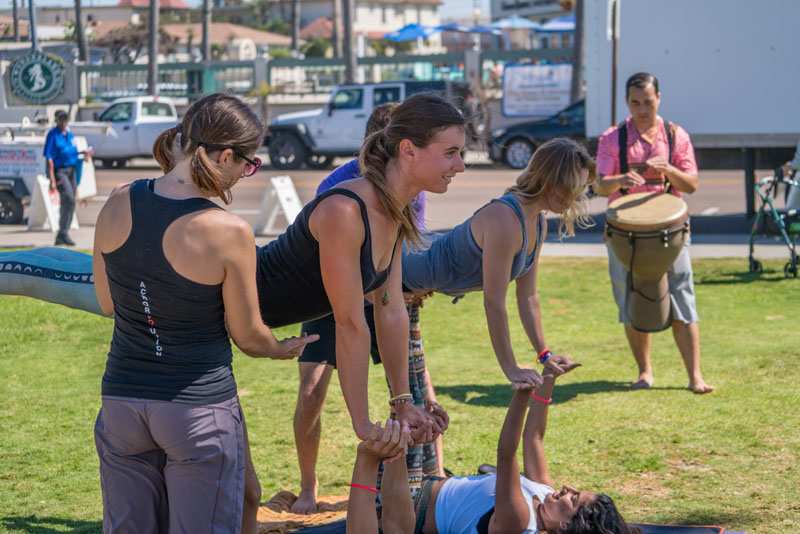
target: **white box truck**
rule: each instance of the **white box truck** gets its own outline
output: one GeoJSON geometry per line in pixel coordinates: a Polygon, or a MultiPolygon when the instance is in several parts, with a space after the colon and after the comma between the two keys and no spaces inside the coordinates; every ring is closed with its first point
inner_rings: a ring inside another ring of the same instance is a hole
{"type": "Polygon", "coordinates": [[[800,18],[800,1],[794,0],[585,0],[584,22],[587,137],[595,138],[611,125],[619,122],[627,116],[624,84],[629,75],[645,70],[658,77],[662,94],[660,115],[685,127],[692,137],[701,168],[744,167],[747,178],[748,212],[753,210],[753,181],[755,169],[774,168],[789,159],[800,137],[800,49],[797,45],[796,23],[800,18]],[[617,23],[614,31],[612,13],[616,13],[617,23]]]}

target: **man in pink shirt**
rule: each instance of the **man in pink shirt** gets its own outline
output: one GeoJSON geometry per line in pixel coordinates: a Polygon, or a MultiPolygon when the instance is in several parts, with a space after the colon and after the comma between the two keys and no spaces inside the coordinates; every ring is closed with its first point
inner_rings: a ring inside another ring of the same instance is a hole
{"type": "MultiPolygon", "coordinates": [[[[627,149],[624,158],[620,157],[620,130],[622,125],[609,128],[599,139],[597,162],[597,173],[599,178],[594,187],[598,194],[609,197],[609,203],[624,194],[653,191],[667,191],[678,196],[695,192],[698,185],[698,172],[692,144],[688,133],[677,125],[666,123],[658,114],[660,95],[657,78],[649,73],[636,73],[626,81],[626,99],[630,114],[624,124],[627,149]]],[[[668,272],[673,318],[672,327],[674,338],[682,356],[689,378],[689,390],[701,394],[712,392],[713,387],[705,383],[700,368],[700,338],[688,242],[668,272]]],[[[619,311],[619,319],[624,325],[627,338],[639,369],[638,380],[632,384],[632,389],[645,389],[651,387],[654,379],[651,358],[651,334],[638,331],[632,327],[625,306],[627,276],[626,268],[609,249],[609,270],[614,295],[619,311]]]]}

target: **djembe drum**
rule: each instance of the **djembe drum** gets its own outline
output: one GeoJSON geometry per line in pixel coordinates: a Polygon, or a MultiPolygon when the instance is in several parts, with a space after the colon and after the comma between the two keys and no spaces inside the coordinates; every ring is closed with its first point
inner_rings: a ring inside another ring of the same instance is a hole
{"type": "Polygon", "coordinates": [[[634,329],[644,332],[655,332],[667,329],[672,321],[672,308],[667,275],[667,271],[677,258],[689,236],[689,220],[687,204],[672,194],[651,192],[624,195],[610,204],[606,213],[605,241],[628,272],[624,299],[626,312],[634,329]]]}

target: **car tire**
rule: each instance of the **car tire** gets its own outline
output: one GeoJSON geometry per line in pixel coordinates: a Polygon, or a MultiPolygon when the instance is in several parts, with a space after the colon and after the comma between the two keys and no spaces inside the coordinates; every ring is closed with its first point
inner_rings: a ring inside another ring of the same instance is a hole
{"type": "Polygon", "coordinates": [[[523,138],[516,138],[509,141],[505,146],[503,158],[506,165],[514,169],[522,169],[526,167],[535,150],[535,146],[529,141],[523,138]]]}
{"type": "Polygon", "coordinates": [[[282,133],[276,135],[271,141],[269,145],[268,152],[272,167],[281,170],[295,170],[300,168],[307,159],[307,149],[300,140],[293,134],[282,133]]]}
{"type": "Polygon", "coordinates": [[[23,219],[23,207],[21,201],[9,192],[3,190],[0,194],[0,224],[20,224],[23,219]]]}
{"type": "Polygon", "coordinates": [[[333,156],[327,156],[313,153],[308,156],[306,160],[306,164],[310,169],[319,170],[323,170],[330,169],[334,160],[333,156]]]}
{"type": "Polygon", "coordinates": [[[112,169],[114,166],[114,160],[110,159],[97,159],[94,161],[97,161],[103,169],[112,169]]]}
{"type": "Polygon", "coordinates": [[[116,159],[115,161],[114,159],[114,164],[115,168],[119,169],[123,169],[127,166],[128,160],[126,159],[116,159]]]}

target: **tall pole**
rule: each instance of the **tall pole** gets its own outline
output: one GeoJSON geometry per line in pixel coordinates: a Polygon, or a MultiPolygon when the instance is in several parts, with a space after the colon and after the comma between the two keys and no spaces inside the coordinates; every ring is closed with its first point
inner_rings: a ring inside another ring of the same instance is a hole
{"type": "Polygon", "coordinates": [[[211,60],[210,28],[212,20],[212,10],[210,0],[203,0],[202,7],[202,58],[203,62],[207,62],[211,60]]]}
{"type": "Polygon", "coordinates": [[[12,0],[12,7],[13,29],[13,35],[15,43],[20,41],[19,22],[19,16],[18,9],[17,0],[12,0]]]}
{"type": "Polygon", "coordinates": [[[86,63],[88,59],[88,54],[86,38],[83,24],[82,11],[82,0],[75,0],[75,36],[77,41],[79,56],[79,60],[84,63],[86,63]]]}
{"type": "Polygon", "coordinates": [[[292,0],[291,11],[291,50],[296,52],[299,48],[300,19],[300,0],[292,0]]]}
{"type": "Polygon", "coordinates": [[[584,6],[584,0],[575,0],[575,27],[573,48],[574,50],[571,86],[571,104],[580,99],[582,95],[582,74],[584,58],[583,47],[583,42],[584,24],[583,20],[584,6]]]}
{"type": "Polygon", "coordinates": [[[149,0],[149,23],[148,46],[148,94],[154,96],[158,96],[158,61],[159,23],[159,0],[149,0]]]}
{"type": "Polygon", "coordinates": [[[616,0],[612,0],[612,12],[611,16],[612,32],[612,59],[611,82],[611,126],[615,125],[617,121],[617,112],[616,108],[617,96],[617,74],[619,53],[618,48],[618,23],[617,25],[619,5],[616,0]]]}
{"type": "Polygon", "coordinates": [[[33,50],[38,50],[39,46],[36,31],[37,24],[36,19],[36,11],[34,3],[34,0],[29,0],[29,33],[31,44],[33,50]]]}
{"type": "Polygon", "coordinates": [[[341,7],[341,0],[332,0],[333,10],[332,38],[334,49],[334,57],[339,58],[343,56],[342,45],[342,38],[341,31],[342,27],[341,20],[342,16],[341,7]]]}
{"type": "Polygon", "coordinates": [[[354,46],[353,31],[352,27],[354,19],[354,0],[342,0],[343,10],[343,49],[345,61],[345,83],[351,84],[355,82],[355,77],[357,68],[356,51],[354,46]]]}

